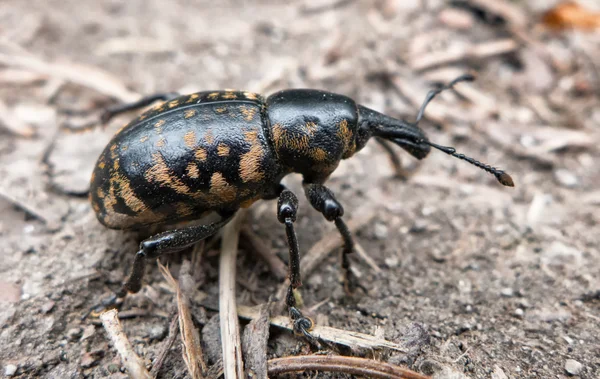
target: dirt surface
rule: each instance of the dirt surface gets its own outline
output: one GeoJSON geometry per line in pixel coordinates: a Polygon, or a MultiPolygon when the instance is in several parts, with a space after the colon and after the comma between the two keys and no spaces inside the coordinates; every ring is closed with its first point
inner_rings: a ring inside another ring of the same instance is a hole
{"type": "MultiPolygon", "coordinates": [[[[88,182],[95,160],[113,133],[133,115],[119,118],[106,127],[76,134],[64,130],[96,122],[102,107],[154,92],[238,88],[268,93],[284,88],[313,87],[345,94],[374,109],[412,121],[428,89],[470,70],[479,78],[435,99],[421,125],[432,140],[510,172],[517,186],[505,189],[483,171],[435,150],[421,163],[401,152],[403,164],[414,172],[407,182],[396,179],[385,151],[373,142],[353,158],[343,162],[328,182],[351,218],[358,207],[369,203],[378,210],[374,219],[354,237],[382,271],[378,272],[354,255],[354,267],[368,293],[347,297],[339,284],[337,254],[332,254],[303,281],[304,309],[321,324],[376,335],[404,345],[406,352],[376,352],[377,358],[437,377],[506,378],[562,378],[574,374],[586,379],[600,377],[600,142],[600,30],[552,31],[540,24],[540,15],[558,1],[329,1],[220,1],[4,0],[0,8],[0,137],[0,376],[61,378],[127,376],[102,327],[81,316],[109,292],[116,289],[129,270],[138,241],[154,232],[118,232],[100,226],[87,199],[88,182]]],[[[175,296],[155,265],[150,265],[142,292],[126,300],[121,311],[139,315],[122,321],[133,348],[150,366],[165,343],[175,308],[175,296]]],[[[196,274],[197,292],[192,308],[211,365],[219,355],[217,313],[200,305],[218,302],[218,244],[209,245],[196,274]]],[[[254,252],[243,250],[238,256],[238,304],[253,305],[267,302],[281,284],[254,252]]],[[[283,260],[287,260],[285,231],[276,218],[274,201],[256,204],[247,222],[283,260]]],[[[336,232],[301,196],[297,232],[302,251],[336,232]]],[[[271,328],[268,358],[310,353],[311,346],[287,332],[271,328]]],[[[177,339],[159,373],[159,378],[188,377],[177,339]]],[[[176,276],[185,253],[164,258],[176,276]]],[[[290,176],[285,182],[300,196],[300,177],[290,176]]],[[[579,2],[592,11],[600,11],[595,0],[579,2]]],[[[340,350],[345,354],[372,356],[372,352],[340,350]]]]}

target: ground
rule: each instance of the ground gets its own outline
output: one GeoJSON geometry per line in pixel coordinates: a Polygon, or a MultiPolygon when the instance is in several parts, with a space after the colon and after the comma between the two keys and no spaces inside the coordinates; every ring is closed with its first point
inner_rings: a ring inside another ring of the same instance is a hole
{"type": "MultiPolygon", "coordinates": [[[[355,233],[356,240],[381,269],[377,272],[356,255],[352,262],[367,292],[349,298],[339,285],[336,253],[303,279],[304,306],[321,324],[377,335],[406,346],[406,353],[381,352],[378,358],[436,377],[508,378],[561,378],[575,374],[586,379],[600,376],[600,184],[599,29],[550,30],[541,16],[559,1],[292,1],[222,2],[146,1],[5,0],[0,10],[0,277],[0,375],[58,378],[124,376],[122,364],[101,326],[82,318],[88,308],[118,286],[130,267],[137,243],[152,231],[136,233],[108,230],[99,224],[87,199],[88,181],[97,156],[114,132],[132,115],[121,117],[105,127],[79,133],[68,131],[96,121],[102,107],[154,92],[238,88],[268,93],[284,88],[311,87],[346,94],[363,104],[412,121],[427,90],[464,72],[474,72],[479,79],[435,100],[422,123],[431,140],[508,171],[515,181],[515,188],[505,188],[481,170],[435,150],[421,163],[401,152],[403,162],[413,175],[407,180],[397,180],[384,150],[374,142],[338,168],[328,183],[350,216],[367,204],[376,210],[373,220],[355,233]]],[[[143,291],[127,300],[122,309],[140,315],[122,320],[128,338],[150,366],[167,336],[175,305],[174,295],[154,264],[149,269],[143,291]]],[[[267,302],[281,284],[266,264],[244,247],[238,256],[238,304],[253,305],[267,302]]],[[[246,222],[283,260],[287,259],[285,231],[276,220],[274,201],[255,204],[246,222]]],[[[302,252],[336,231],[301,198],[297,231],[302,252]]],[[[196,275],[204,303],[218,303],[218,243],[207,250],[196,275]]],[[[269,358],[310,353],[305,341],[272,327],[268,348],[269,358]]],[[[192,307],[212,363],[215,359],[215,312],[196,302],[192,307]]],[[[188,376],[176,342],[158,376],[165,378],[188,376]]],[[[175,275],[187,252],[163,259],[175,275]]],[[[300,178],[291,176],[285,182],[301,196],[300,178]]],[[[590,12],[600,11],[593,0],[579,2],[590,12]]]]}

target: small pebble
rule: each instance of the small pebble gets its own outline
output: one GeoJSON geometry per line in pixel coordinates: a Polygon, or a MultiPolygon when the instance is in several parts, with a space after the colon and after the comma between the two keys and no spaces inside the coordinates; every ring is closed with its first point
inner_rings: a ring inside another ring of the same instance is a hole
{"type": "Polygon", "coordinates": [[[426,220],[421,219],[417,219],[414,223],[410,229],[411,234],[412,233],[421,233],[427,231],[428,227],[428,224],[426,220]]]}
{"type": "Polygon", "coordinates": [[[518,308],[514,311],[514,315],[517,317],[522,318],[524,315],[524,310],[520,308],[518,308]]]}
{"type": "Polygon", "coordinates": [[[501,295],[504,297],[512,297],[514,294],[513,289],[508,287],[507,288],[503,288],[501,291],[501,295]]]}
{"type": "Polygon", "coordinates": [[[568,188],[572,188],[577,187],[579,183],[579,179],[570,170],[564,169],[558,169],[554,171],[554,177],[557,182],[561,185],[568,188]]]}
{"type": "Polygon", "coordinates": [[[399,263],[399,259],[397,257],[393,256],[392,257],[388,257],[384,259],[385,264],[390,268],[394,268],[398,267],[399,263]]]}
{"type": "Polygon", "coordinates": [[[72,328],[67,331],[67,336],[69,340],[73,341],[78,340],[81,335],[82,332],[82,328],[78,327],[74,328],[72,328]]]}
{"type": "Polygon", "coordinates": [[[376,223],[374,226],[374,233],[376,237],[377,238],[382,240],[387,238],[388,234],[388,227],[384,224],[380,223],[376,223]]]}
{"type": "Polygon", "coordinates": [[[580,374],[582,369],[583,369],[583,365],[579,362],[575,360],[571,359],[567,359],[565,365],[565,370],[566,370],[568,374],[575,376],[580,374]]]}
{"type": "Polygon", "coordinates": [[[14,376],[17,370],[17,366],[12,364],[9,364],[5,366],[5,373],[4,371],[5,376],[9,377],[14,376]]]}

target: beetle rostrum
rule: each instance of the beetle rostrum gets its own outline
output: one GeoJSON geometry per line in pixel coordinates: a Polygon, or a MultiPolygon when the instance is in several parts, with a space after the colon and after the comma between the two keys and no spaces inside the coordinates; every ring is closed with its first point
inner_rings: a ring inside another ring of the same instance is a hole
{"type": "Polygon", "coordinates": [[[278,220],[285,225],[290,252],[290,282],[286,302],[296,333],[308,336],[313,323],[297,309],[293,290],[301,285],[298,244],[294,227],[298,204],[297,196],[279,182],[289,173],[302,174],[304,192],[312,206],[335,224],[345,243],[341,263],[347,289],[354,280],[350,275],[348,254],[353,250],[352,236],[343,220],[344,208],[324,183],[342,160],[352,157],[372,137],[391,141],[418,159],[426,158],[432,147],[482,168],[495,176],[503,185],[513,186],[512,179],[505,172],[457,153],[454,148],[441,146],[431,142],[418,126],[427,105],[437,94],[460,81],[473,80],[472,76],[466,75],[429,93],[413,123],[393,118],[357,104],[346,96],[318,90],[302,89],[283,90],[265,98],[255,93],[229,90],[200,92],[188,95],[160,94],[146,97],[133,104],[121,105],[107,111],[102,119],[106,122],[117,114],[147,106],[157,100],[164,101],[142,114],[117,132],[99,157],[91,179],[90,196],[92,206],[100,222],[107,227],[115,229],[129,229],[152,225],[166,225],[199,218],[214,211],[221,217],[216,223],[183,227],[158,234],[143,241],[135,258],[130,276],[113,299],[123,298],[127,293],[140,291],[146,259],[186,248],[214,234],[232,218],[236,211],[262,199],[278,199],[278,220]]]}

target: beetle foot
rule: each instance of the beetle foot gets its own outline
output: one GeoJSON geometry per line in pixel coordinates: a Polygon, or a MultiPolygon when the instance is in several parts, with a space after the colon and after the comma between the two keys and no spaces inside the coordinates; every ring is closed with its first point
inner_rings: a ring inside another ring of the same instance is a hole
{"type": "Polygon", "coordinates": [[[316,338],[310,333],[314,326],[314,321],[308,317],[306,317],[295,307],[290,307],[289,311],[293,326],[293,330],[295,334],[299,336],[303,336],[312,341],[316,338]]]}
{"type": "Polygon", "coordinates": [[[119,296],[115,293],[113,293],[107,296],[106,296],[97,304],[91,307],[88,311],[83,317],[84,319],[91,316],[93,318],[99,318],[100,314],[111,309],[119,309],[123,303],[124,297],[119,296]]]}

